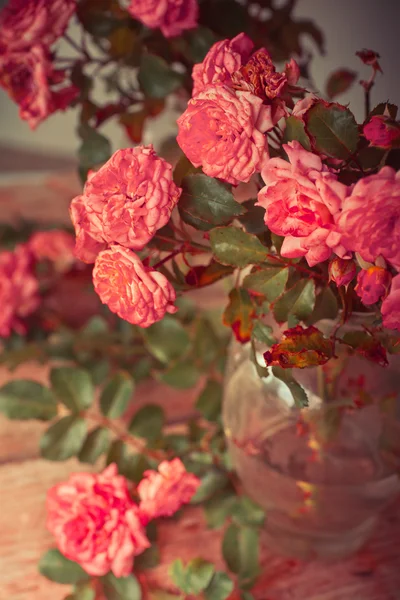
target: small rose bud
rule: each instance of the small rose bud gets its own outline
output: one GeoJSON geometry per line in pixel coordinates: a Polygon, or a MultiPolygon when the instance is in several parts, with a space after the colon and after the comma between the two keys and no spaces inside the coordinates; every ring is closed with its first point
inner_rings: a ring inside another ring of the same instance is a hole
{"type": "Polygon", "coordinates": [[[329,276],[329,280],[335,282],[338,287],[343,286],[348,286],[351,281],[353,280],[356,275],[356,266],[353,260],[347,260],[337,257],[331,261],[328,268],[329,276]]]}
{"type": "Polygon", "coordinates": [[[373,266],[368,269],[360,271],[357,277],[357,284],[355,288],[356,293],[361,299],[364,305],[368,306],[374,304],[388,295],[392,279],[392,275],[385,269],[381,267],[373,266]]]}

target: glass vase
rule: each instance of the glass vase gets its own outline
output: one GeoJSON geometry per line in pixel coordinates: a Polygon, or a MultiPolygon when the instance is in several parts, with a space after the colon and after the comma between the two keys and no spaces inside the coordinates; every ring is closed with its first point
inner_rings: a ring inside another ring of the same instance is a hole
{"type": "MultiPolygon", "coordinates": [[[[380,512],[400,494],[400,479],[384,451],[388,430],[399,415],[400,364],[398,358],[392,358],[386,368],[358,356],[346,347],[336,348],[337,357],[320,367],[293,370],[294,376],[307,392],[310,407],[303,409],[296,408],[290,389],[270,371],[268,377],[260,378],[252,361],[250,344],[241,345],[233,339],[231,344],[225,383],[223,414],[224,429],[232,461],[246,493],[266,510],[266,522],[263,538],[266,544],[276,552],[304,559],[340,559],[357,551],[371,535],[380,512]]],[[[344,327],[352,331],[361,329],[369,317],[365,315],[354,315],[344,327]]],[[[331,320],[318,323],[318,328],[327,334],[335,324],[331,320]]],[[[266,349],[264,345],[256,355],[262,365],[262,354],[266,349]]]]}

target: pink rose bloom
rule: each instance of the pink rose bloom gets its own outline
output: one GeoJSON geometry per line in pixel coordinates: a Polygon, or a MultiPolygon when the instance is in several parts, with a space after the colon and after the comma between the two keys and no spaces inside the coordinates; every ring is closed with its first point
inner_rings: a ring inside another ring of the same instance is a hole
{"type": "Polygon", "coordinates": [[[117,578],[128,576],[133,568],[134,557],[142,552],[151,545],[146,536],[138,508],[129,495],[127,479],[117,474],[117,467],[113,462],[101,474],[80,473],[71,475],[67,481],[56,485],[49,490],[47,496],[47,527],[54,536],[59,549],[67,558],[76,562],[91,576],[102,576],[111,571],[117,578]]]}
{"type": "Polygon", "coordinates": [[[159,464],[158,471],[149,470],[144,473],[144,477],[139,484],[137,489],[140,499],[139,509],[145,521],[146,522],[159,517],[170,516],[177,512],[183,504],[189,503],[200,485],[200,480],[194,475],[187,472],[183,464],[178,457],[170,461],[164,461],[159,464]]]}
{"type": "Polygon", "coordinates": [[[211,85],[189,101],[187,109],[178,120],[179,131],[177,141],[182,150],[195,167],[202,167],[204,173],[212,177],[216,177],[235,185],[241,182],[248,182],[253,174],[260,171],[262,163],[268,158],[268,144],[264,133],[268,128],[270,120],[270,107],[264,106],[262,100],[249,92],[237,92],[225,86],[215,86],[211,85]]]}
{"type": "Polygon", "coordinates": [[[76,0],[9,0],[0,14],[0,46],[5,46],[7,51],[25,48],[40,43],[47,47],[49,46],[64,33],[69,20],[76,9],[76,0]]]}
{"type": "Polygon", "coordinates": [[[232,83],[232,74],[248,61],[252,52],[254,45],[250,38],[244,33],[240,33],[231,40],[227,39],[217,42],[211,47],[202,63],[195,64],[193,68],[192,76],[194,84],[193,91],[193,97],[202,91],[210,84],[225,84],[229,87],[232,83]]]}
{"type": "Polygon", "coordinates": [[[57,270],[62,271],[69,270],[75,261],[74,253],[75,239],[70,233],[62,230],[50,230],[48,231],[40,231],[33,234],[29,241],[29,247],[36,260],[47,260],[53,263],[57,270]]]}
{"type": "Polygon", "coordinates": [[[51,85],[60,83],[60,79],[65,77],[65,71],[54,71],[49,55],[43,46],[38,44],[32,47],[27,51],[18,51],[0,56],[0,85],[20,107],[19,113],[20,118],[27,121],[31,129],[35,129],[40,123],[57,110],[64,110],[80,91],[74,86],[55,91],[50,88],[51,85]]]}
{"type": "Polygon", "coordinates": [[[330,261],[328,269],[329,275],[329,280],[335,282],[338,287],[343,286],[347,287],[354,278],[357,272],[356,265],[353,260],[348,260],[337,257],[330,261]]]}
{"type": "Polygon", "coordinates": [[[357,251],[365,261],[372,263],[380,256],[400,270],[400,172],[396,172],[390,167],[385,166],[376,174],[363,178],[356,183],[351,193],[343,202],[342,212],[337,221],[338,229],[341,235],[340,243],[342,247],[338,252],[341,256],[346,251],[357,251]]]}
{"type": "Polygon", "coordinates": [[[389,149],[397,143],[400,144],[400,124],[388,117],[383,115],[377,115],[372,117],[366,125],[364,125],[363,132],[365,137],[370,143],[370,145],[389,149]]]}
{"type": "Polygon", "coordinates": [[[166,312],[174,313],[178,310],[173,304],[176,298],[175,290],[165,276],[153,269],[145,267],[137,255],[129,250],[117,245],[113,245],[108,249],[100,252],[96,260],[93,272],[93,280],[95,289],[103,304],[107,304],[110,310],[126,321],[145,328],[162,319],[166,312]]]}
{"type": "Polygon", "coordinates": [[[389,329],[400,330],[400,274],[393,278],[390,292],[386,299],[382,302],[381,311],[383,319],[383,326],[389,329]]]}
{"type": "Polygon", "coordinates": [[[33,273],[32,256],[27,246],[21,244],[15,248],[14,252],[6,251],[0,252],[0,303],[1,307],[0,320],[0,336],[4,337],[8,337],[14,329],[19,334],[25,333],[25,328],[21,320],[25,318],[35,311],[39,304],[39,285],[37,280],[33,273]]]}
{"type": "Polygon", "coordinates": [[[94,262],[90,259],[102,244],[117,243],[127,248],[141,249],[147,244],[157,231],[169,221],[172,211],[179,199],[182,190],[173,183],[172,168],[170,164],[156,155],[152,145],[118,150],[98,171],[91,174],[85,185],[83,193],[71,202],[71,217],[76,230],[76,255],[86,262],[94,262]]]}
{"type": "Polygon", "coordinates": [[[163,35],[167,38],[181,35],[183,31],[197,27],[198,13],[198,7],[197,0],[132,0],[128,10],[133,17],[138,20],[151,29],[160,29],[163,35]]]}
{"type": "Polygon", "coordinates": [[[361,299],[364,305],[368,306],[376,303],[387,296],[390,288],[392,277],[388,270],[377,266],[372,266],[366,270],[362,270],[358,273],[357,280],[357,284],[355,288],[356,293],[361,299]]]}
{"type": "Polygon", "coordinates": [[[311,267],[328,259],[339,240],[335,225],[335,217],[339,212],[347,191],[346,186],[340,183],[327,166],[323,165],[320,157],[304,149],[299,142],[293,141],[283,146],[289,158],[290,163],[280,158],[273,158],[266,162],[261,174],[266,185],[258,193],[258,205],[265,208],[265,223],[273,233],[285,237],[281,250],[281,255],[292,258],[304,256],[311,267]]]}

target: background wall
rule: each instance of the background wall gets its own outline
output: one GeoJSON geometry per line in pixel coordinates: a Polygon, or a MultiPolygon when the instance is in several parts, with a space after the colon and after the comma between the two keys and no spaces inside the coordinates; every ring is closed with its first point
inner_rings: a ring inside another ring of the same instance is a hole
{"type": "MultiPolygon", "coordinates": [[[[400,0],[298,0],[296,12],[299,17],[312,17],[326,35],[326,57],[319,56],[314,48],[315,57],[312,63],[312,75],[318,88],[323,91],[328,74],[339,67],[346,66],[360,73],[360,78],[368,77],[369,71],[355,55],[356,51],[366,47],[379,52],[384,75],[379,76],[377,83],[372,92],[372,104],[389,99],[400,105],[399,49],[400,25],[400,0]]],[[[35,132],[31,132],[27,124],[19,120],[17,107],[10,101],[4,92],[0,89],[0,144],[44,152],[49,151],[70,156],[76,151],[78,142],[75,134],[76,118],[73,110],[55,115],[41,125],[35,132]]],[[[360,86],[354,85],[351,91],[338,98],[343,104],[350,102],[357,117],[363,118],[363,94],[360,86]]],[[[112,138],[114,149],[126,143],[121,130],[117,125],[109,124],[103,131],[112,138]]],[[[174,131],[173,116],[153,124],[157,129],[157,133],[174,131]]]]}

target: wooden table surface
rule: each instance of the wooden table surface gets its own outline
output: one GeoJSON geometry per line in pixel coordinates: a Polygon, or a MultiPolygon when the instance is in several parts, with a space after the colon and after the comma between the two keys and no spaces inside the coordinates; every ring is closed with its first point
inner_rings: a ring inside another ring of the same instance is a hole
{"type": "MultiPolygon", "coordinates": [[[[54,463],[42,460],[38,454],[38,439],[47,425],[35,422],[10,422],[0,416],[0,600],[62,600],[68,593],[68,587],[49,582],[37,572],[37,563],[40,557],[54,543],[45,527],[45,498],[47,489],[52,485],[67,478],[71,472],[89,469],[73,460],[61,463],[54,463]]],[[[400,504],[383,515],[375,536],[362,552],[351,559],[333,564],[303,563],[276,556],[271,549],[264,549],[262,557],[262,574],[253,594],[256,600],[400,600],[400,504]]],[[[169,564],[178,557],[188,560],[197,556],[214,562],[221,570],[224,566],[220,552],[221,531],[207,530],[201,509],[193,508],[184,511],[179,523],[167,521],[159,526],[161,565],[148,572],[146,583],[149,589],[149,600],[155,597],[151,590],[160,589],[173,592],[173,587],[167,573],[169,564]]],[[[0,187],[0,204],[11,217],[28,213],[31,218],[52,218],[61,212],[66,219],[68,200],[78,184],[66,178],[53,179],[50,186],[12,185],[0,187]],[[26,204],[26,198],[35,198],[41,202],[26,204]]],[[[152,382],[139,387],[135,404],[150,402],[162,405],[170,421],[185,420],[192,412],[195,392],[180,392],[152,382]]],[[[28,363],[10,375],[5,369],[0,369],[0,385],[12,377],[29,377],[43,382],[47,380],[48,368],[28,363]]],[[[234,594],[230,600],[239,600],[234,594]]]]}

